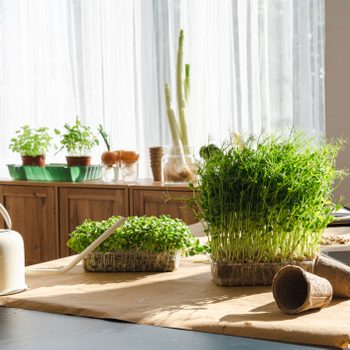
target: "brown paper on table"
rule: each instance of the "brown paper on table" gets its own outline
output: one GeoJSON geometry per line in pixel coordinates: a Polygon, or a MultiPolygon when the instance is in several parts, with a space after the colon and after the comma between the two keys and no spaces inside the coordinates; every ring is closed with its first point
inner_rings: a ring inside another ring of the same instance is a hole
{"type": "MultiPolygon", "coordinates": [[[[0,297],[0,306],[11,307],[80,316],[121,320],[140,324],[174,328],[281,341],[346,348],[349,342],[350,332],[350,299],[335,299],[326,309],[295,315],[285,315],[276,307],[270,287],[219,287],[212,282],[209,263],[197,257],[182,259],[179,271],[163,273],[85,273],[80,265],[65,274],[48,276],[27,276],[28,290],[18,294],[0,297]]],[[[42,267],[57,267],[67,263],[71,257],[36,265],[42,267]]]]}

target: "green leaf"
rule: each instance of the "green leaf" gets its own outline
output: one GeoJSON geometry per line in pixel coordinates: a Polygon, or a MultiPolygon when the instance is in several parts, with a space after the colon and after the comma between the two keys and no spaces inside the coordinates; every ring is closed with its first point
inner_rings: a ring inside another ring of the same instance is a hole
{"type": "MultiPolygon", "coordinates": [[[[124,250],[140,250],[152,252],[158,252],[180,250],[184,250],[190,248],[196,241],[189,229],[188,226],[178,219],[173,219],[165,215],[158,217],[153,216],[129,217],[122,227],[118,228],[97,250],[102,252],[124,250]]],[[[98,221],[86,220],[71,233],[67,245],[76,252],[80,253],[120,218],[115,216],[103,221],[98,221]]]]}
{"type": "Polygon", "coordinates": [[[23,125],[20,129],[15,132],[16,136],[10,140],[9,147],[11,151],[19,153],[24,156],[34,156],[45,155],[49,149],[52,142],[52,138],[49,133],[47,127],[32,128],[28,125],[23,125]]]}
{"type": "Polygon", "coordinates": [[[61,134],[61,132],[57,130],[56,134],[61,135],[61,144],[67,151],[69,155],[76,156],[83,156],[90,155],[92,148],[100,143],[97,138],[91,130],[90,127],[82,124],[77,115],[76,119],[75,124],[71,126],[67,122],[64,126],[65,131],[61,134]]]}

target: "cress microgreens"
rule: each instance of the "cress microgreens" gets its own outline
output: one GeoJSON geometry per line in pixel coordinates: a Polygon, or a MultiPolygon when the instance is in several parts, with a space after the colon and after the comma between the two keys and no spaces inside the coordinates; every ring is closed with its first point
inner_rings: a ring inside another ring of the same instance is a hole
{"type": "Polygon", "coordinates": [[[317,146],[314,141],[297,132],[288,137],[276,136],[255,138],[251,137],[244,141],[232,141],[224,145],[220,152],[212,146],[209,150],[202,150],[205,160],[198,165],[199,183],[195,188],[199,191],[199,205],[204,219],[208,224],[212,260],[226,263],[301,260],[313,258],[318,250],[323,230],[334,219],[332,213],[337,207],[332,202],[332,191],[335,180],[342,178],[346,172],[335,170],[335,158],[342,145],[342,141],[323,143],[317,146]]]}
{"type": "Polygon", "coordinates": [[[52,142],[52,138],[49,134],[47,127],[32,128],[28,125],[23,125],[20,129],[16,131],[16,136],[11,139],[10,142],[9,147],[11,151],[20,153],[23,156],[34,156],[45,155],[49,148],[52,142]]]}
{"type": "MultiPolygon", "coordinates": [[[[183,250],[191,247],[195,240],[188,227],[180,219],[171,219],[169,216],[163,215],[159,217],[151,216],[129,217],[122,227],[119,228],[98,247],[95,251],[104,252],[139,250],[157,253],[166,251],[183,250]]],[[[76,227],[74,231],[70,233],[70,237],[67,243],[68,247],[78,253],[80,253],[114,223],[121,217],[114,216],[106,220],[100,221],[85,220],[81,225],[76,227]]]]}
{"type": "Polygon", "coordinates": [[[89,155],[91,151],[94,146],[99,144],[98,140],[91,130],[90,127],[82,124],[78,117],[76,117],[75,124],[71,126],[67,122],[64,126],[65,131],[62,134],[58,129],[54,129],[55,135],[61,135],[61,141],[62,146],[60,150],[66,148],[69,155],[74,156],[85,156],[89,155]]]}

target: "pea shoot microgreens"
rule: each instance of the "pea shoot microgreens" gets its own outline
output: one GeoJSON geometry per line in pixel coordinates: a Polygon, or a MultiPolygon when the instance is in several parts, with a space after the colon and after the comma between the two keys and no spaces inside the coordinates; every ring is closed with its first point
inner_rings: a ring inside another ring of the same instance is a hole
{"type": "Polygon", "coordinates": [[[313,259],[318,249],[324,228],[334,219],[332,213],[338,207],[332,203],[332,192],[335,181],[341,179],[346,173],[335,168],[335,158],[342,145],[342,141],[334,142],[327,142],[317,145],[315,141],[300,133],[293,133],[289,137],[273,136],[256,138],[251,137],[244,141],[233,140],[225,144],[219,151],[211,152],[202,151],[206,156],[199,166],[198,172],[200,179],[196,189],[199,193],[199,203],[203,219],[208,223],[211,252],[211,258],[215,261],[227,263],[281,261],[313,259]]]}

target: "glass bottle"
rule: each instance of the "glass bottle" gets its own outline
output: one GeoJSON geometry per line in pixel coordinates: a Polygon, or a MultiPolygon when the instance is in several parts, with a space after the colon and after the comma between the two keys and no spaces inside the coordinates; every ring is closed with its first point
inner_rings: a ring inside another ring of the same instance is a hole
{"type": "Polygon", "coordinates": [[[197,174],[194,156],[193,155],[193,151],[191,147],[169,147],[162,158],[162,182],[165,184],[186,184],[190,182],[197,182],[197,174]]]}

